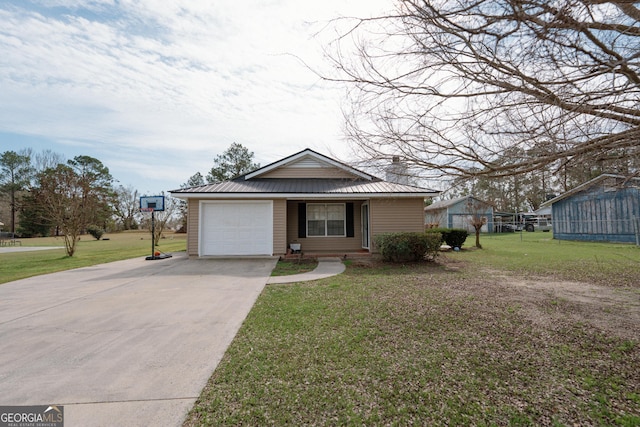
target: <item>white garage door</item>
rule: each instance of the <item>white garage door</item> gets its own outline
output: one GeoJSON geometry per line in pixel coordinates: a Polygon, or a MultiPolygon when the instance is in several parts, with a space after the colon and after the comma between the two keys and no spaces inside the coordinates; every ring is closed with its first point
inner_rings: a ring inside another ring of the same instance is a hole
{"type": "Polygon", "coordinates": [[[273,255],[273,201],[221,201],[219,202],[201,202],[200,209],[200,255],[273,255]]]}

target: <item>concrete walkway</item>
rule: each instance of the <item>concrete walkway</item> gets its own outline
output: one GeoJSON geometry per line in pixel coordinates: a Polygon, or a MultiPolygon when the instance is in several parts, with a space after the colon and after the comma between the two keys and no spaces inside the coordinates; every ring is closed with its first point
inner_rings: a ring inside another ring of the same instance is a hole
{"type": "Polygon", "coordinates": [[[180,426],[264,287],[277,259],[189,259],[183,254],[174,254],[173,258],[150,261],[141,258],[116,262],[24,279],[0,285],[0,340],[3,350],[0,354],[0,405],[64,405],[65,427],[120,426],[180,426]]]}
{"type": "Polygon", "coordinates": [[[65,249],[65,247],[63,246],[48,247],[42,246],[2,246],[0,249],[0,253],[26,252],[33,251],[47,250],[58,249],[65,249]]]}
{"type": "Polygon", "coordinates": [[[315,270],[305,273],[283,276],[273,276],[268,279],[268,284],[282,284],[316,280],[341,274],[345,270],[345,266],[338,257],[322,257],[318,259],[318,265],[315,270]]]}

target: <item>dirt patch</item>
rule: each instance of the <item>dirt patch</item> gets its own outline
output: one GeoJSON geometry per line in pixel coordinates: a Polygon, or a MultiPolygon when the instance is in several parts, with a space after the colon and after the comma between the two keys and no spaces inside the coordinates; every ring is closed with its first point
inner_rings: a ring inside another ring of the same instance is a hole
{"type": "MultiPolygon", "coordinates": [[[[540,277],[487,268],[472,272],[474,276],[469,276],[469,262],[449,257],[439,257],[436,263],[411,263],[404,265],[385,263],[379,259],[355,260],[351,263],[352,268],[373,269],[387,267],[396,274],[415,275],[415,280],[422,282],[427,277],[452,274],[451,280],[446,280],[443,286],[447,293],[501,303],[506,309],[515,310],[526,316],[529,321],[546,329],[553,329],[570,322],[576,324],[585,324],[616,337],[640,343],[640,287],[613,287],[578,281],[569,281],[551,277],[540,277]],[[462,273],[466,278],[455,278],[457,273],[462,273]]],[[[429,280],[430,285],[438,286],[429,280]]]]}
{"type": "Polygon", "coordinates": [[[617,336],[636,341],[640,340],[640,290],[636,288],[614,288],[581,282],[556,280],[548,278],[534,277],[523,278],[503,271],[488,270],[482,273],[492,278],[492,281],[506,290],[503,296],[521,304],[524,309],[534,322],[547,324],[554,321],[554,311],[559,315],[570,317],[578,322],[583,322],[617,336]]]}

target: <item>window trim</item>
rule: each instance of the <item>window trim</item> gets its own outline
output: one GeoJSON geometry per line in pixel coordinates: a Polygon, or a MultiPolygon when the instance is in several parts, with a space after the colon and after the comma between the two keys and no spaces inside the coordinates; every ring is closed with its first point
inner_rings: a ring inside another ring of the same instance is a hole
{"type": "Polygon", "coordinates": [[[346,237],[347,233],[347,220],[346,203],[306,203],[306,207],[305,211],[306,215],[305,221],[306,231],[306,238],[335,238],[346,237]],[[309,224],[310,218],[309,211],[309,206],[324,206],[325,208],[324,228],[325,234],[323,235],[316,235],[310,234],[309,229],[309,224]],[[326,215],[326,206],[342,206],[342,217],[343,227],[342,234],[331,235],[327,234],[328,232],[328,215],[326,215]]]}

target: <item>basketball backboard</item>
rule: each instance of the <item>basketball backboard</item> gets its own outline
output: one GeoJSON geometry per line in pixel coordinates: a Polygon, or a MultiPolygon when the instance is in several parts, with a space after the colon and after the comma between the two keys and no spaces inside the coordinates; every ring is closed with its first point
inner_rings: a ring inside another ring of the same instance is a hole
{"type": "Polygon", "coordinates": [[[141,196],[140,199],[140,210],[149,210],[153,209],[153,211],[164,211],[164,196],[141,196]]]}

